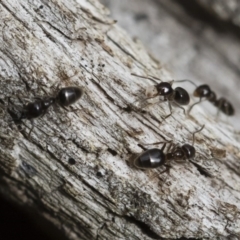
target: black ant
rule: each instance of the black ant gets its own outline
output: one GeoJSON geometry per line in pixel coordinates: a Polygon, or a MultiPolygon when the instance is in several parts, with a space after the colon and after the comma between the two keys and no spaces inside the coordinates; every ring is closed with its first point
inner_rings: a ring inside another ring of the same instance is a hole
{"type": "Polygon", "coordinates": [[[156,148],[150,149],[147,150],[142,153],[133,161],[134,165],[138,168],[145,169],[150,169],[159,167],[163,165],[167,168],[167,169],[160,173],[163,173],[170,170],[171,165],[168,165],[169,162],[173,160],[173,161],[181,163],[185,162],[187,159],[190,160],[195,158],[195,155],[196,151],[194,147],[195,135],[197,133],[203,130],[203,129],[205,125],[204,124],[201,128],[193,133],[193,139],[192,144],[187,144],[187,143],[181,146],[178,146],[178,144],[173,144],[172,141],[163,142],[159,142],[151,144],[146,144],[148,145],[159,144],[164,143],[161,149],[156,148]],[[170,143],[167,149],[166,153],[164,153],[164,149],[165,149],[167,143],[170,143]]]}
{"type": "Polygon", "coordinates": [[[163,100],[159,101],[162,102],[168,102],[169,110],[170,110],[170,114],[165,117],[165,119],[172,115],[172,107],[171,103],[172,103],[183,110],[183,111],[185,115],[185,109],[180,106],[184,105],[188,105],[190,101],[190,98],[188,92],[184,89],[180,87],[176,87],[174,90],[172,86],[174,80],[170,82],[164,82],[159,79],[155,77],[148,77],[142,76],[132,73],[131,75],[137,76],[138,77],[155,81],[156,80],[154,79],[162,81],[161,82],[147,89],[146,92],[147,97],[144,101],[157,96],[163,96],[163,100]]]}
{"type": "Polygon", "coordinates": [[[209,85],[205,84],[198,86],[193,82],[190,80],[180,80],[177,82],[183,82],[187,81],[193,84],[196,88],[194,91],[193,95],[200,98],[198,102],[195,103],[189,108],[188,113],[190,113],[190,112],[194,106],[202,102],[203,99],[207,100],[213,104],[218,109],[218,113],[220,111],[227,115],[227,116],[231,116],[234,115],[234,109],[231,103],[226,99],[222,97],[218,99],[217,98],[216,94],[210,89],[209,85]]]}
{"type": "MultiPolygon", "coordinates": [[[[14,120],[20,121],[23,119],[27,119],[32,121],[35,118],[37,118],[44,115],[47,111],[50,106],[56,103],[66,110],[68,109],[64,108],[73,104],[82,97],[83,93],[83,92],[82,88],[72,86],[70,87],[61,88],[56,97],[52,97],[42,98],[37,97],[35,101],[29,103],[23,107],[20,117],[14,120]]],[[[28,135],[29,137],[34,127],[33,122],[32,123],[32,127],[28,135]]]]}

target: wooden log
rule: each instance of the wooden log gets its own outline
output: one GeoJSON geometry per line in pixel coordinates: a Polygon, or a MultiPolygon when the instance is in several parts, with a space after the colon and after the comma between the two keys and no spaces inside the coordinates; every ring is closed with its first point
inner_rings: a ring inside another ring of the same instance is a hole
{"type": "Polygon", "coordinates": [[[0,98],[1,115],[0,144],[1,194],[15,203],[32,210],[36,217],[40,216],[53,223],[69,239],[149,239],[172,238],[225,239],[239,236],[240,229],[239,154],[239,136],[235,133],[233,128],[209,115],[199,106],[192,117],[186,117],[179,108],[174,108],[174,114],[164,121],[164,117],[169,113],[167,104],[157,104],[141,109],[138,104],[144,96],[145,89],[155,82],[134,77],[131,73],[156,76],[164,80],[172,80],[170,73],[149,55],[141,43],[133,41],[108,15],[108,10],[96,1],[62,1],[48,2],[36,1],[29,3],[21,1],[0,1],[1,29],[0,33],[1,45],[0,75],[1,79],[0,98]],[[137,169],[132,162],[133,156],[143,151],[139,144],[146,144],[173,139],[175,144],[192,143],[192,133],[206,123],[205,129],[196,135],[195,144],[197,155],[195,162],[175,163],[169,173],[159,174],[165,169],[143,170],[137,169]],[[84,89],[84,95],[68,112],[57,104],[51,107],[43,117],[34,120],[34,130],[28,136],[33,123],[24,119],[19,127],[11,120],[19,116],[25,103],[33,101],[34,97],[56,96],[58,89],[65,86],[78,86],[84,89]],[[74,159],[77,164],[70,164],[74,159]],[[38,209],[38,214],[33,209],[38,209]]]}

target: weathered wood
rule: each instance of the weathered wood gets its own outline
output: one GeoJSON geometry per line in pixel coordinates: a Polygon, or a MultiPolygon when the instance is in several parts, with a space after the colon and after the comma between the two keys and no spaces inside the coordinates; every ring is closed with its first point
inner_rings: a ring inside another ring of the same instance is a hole
{"type": "Polygon", "coordinates": [[[53,223],[70,239],[149,239],[190,237],[216,239],[239,235],[240,229],[239,143],[233,129],[220,121],[216,122],[200,105],[192,118],[187,118],[176,107],[173,115],[164,122],[162,119],[169,111],[166,104],[152,106],[145,109],[148,113],[144,113],[135,109],[136,102],[144,96],[144,89],[154,83],[131,76],[132,72],[144,75],[153,75],[165,79],[171,79],[169,72],[151,57],[139,42],[135,42],[111,19],[107,17],[108,11],[96,1],[60,1],[50,2],[0,1],[1,26],[0,37],[1,41],[0,50],[1,55],[0,66],[1,86],[0,90],[1,122],[0,139],[1,193],[16,203],[41,210],[40,214],[53,223]],[[168,139],[180,144],[192,141],[192,134],[202,123],[207,123],[203,131],[196,136],[197,161],[213,175],[208,177],[191,163],[174,164],[169,174],[158,175],[164,168],[147,171],[136,169],[131,163],[131,156],[142,151],[137,143],[151,143],[168,139]],[[23,104],[37,96],[55,95],[58,86],[78,85],[85,90],[85,95],[72,109],[79,108],[77,112],[67,112],[59,107],[54,107],[44,116],[36,120],[33,132],[27,137],[32,124],[26,120],[21,130],[14,123],[8,124],[11,119],[8,111],[19,112],[23,104]],[[74,166],[69,166],[68,159],[73,157],[78,163],[74,166]],[[226,150],[227,156],[222,158],[226,150]],[[212,159],[214,154],[218,159],[212,159]]]}

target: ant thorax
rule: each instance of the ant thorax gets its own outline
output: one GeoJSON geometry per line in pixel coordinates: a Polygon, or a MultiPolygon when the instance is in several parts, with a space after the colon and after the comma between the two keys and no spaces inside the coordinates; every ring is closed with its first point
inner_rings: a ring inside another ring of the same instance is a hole
{"type": "Polygon", "coordinates": [[[158,94],[158,93],[157,89],[155,85],[152,85],[147,87],[145,92],[145,96],[148,98],[156,97],[158,94]]]}

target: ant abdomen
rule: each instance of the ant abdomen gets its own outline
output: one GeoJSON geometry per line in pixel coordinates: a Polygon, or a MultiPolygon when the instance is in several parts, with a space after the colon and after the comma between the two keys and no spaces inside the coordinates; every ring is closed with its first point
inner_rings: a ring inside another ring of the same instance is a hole
{"type": "Polygon", "coordinates": [[[219,110],[223,112],[225,114],[229,116],[235,115],[234,114],[234,109],[232,105],[229,101],[224,98],[219,98],[219,99],[215,101],[214,105],[219,108],[219,110]]]}
{"type": "Polygon", "coordinates": [[[141,169],[147,168],[151,169],[152,168],[156,168],[164,164],[165,162],[165,155],[161,149],[154,148],[152,149],[147,150],[138,156],[134,161],[134,165],[138,168],[143,168],[141,169]]]}
{"type": "Polygon", "coordinates": [[[190,98],[188,92],[184,89],[180,87],[176,87],[175,90],[175,94],[174,99],[178,104],[183,105],[188,105],[190,101],[190,98]]]}
{"type": "Polygon", "coordinates": [[[83,91],[82,89],[78,87],[73,87],[74,86],[70,87],[66,87],[61,89],[58,94],[56,98],[56,99],[60,106],[65,107],[69,106],[73,104],[82,97],[83,93],[83,91]]]}

